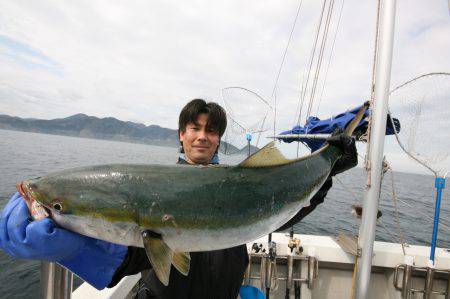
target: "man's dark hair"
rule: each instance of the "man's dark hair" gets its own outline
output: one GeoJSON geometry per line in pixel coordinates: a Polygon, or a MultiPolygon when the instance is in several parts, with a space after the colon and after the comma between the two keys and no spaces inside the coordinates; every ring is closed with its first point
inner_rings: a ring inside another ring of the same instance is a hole
{"type": "Polygon", "coordinates": [[[180,114],[179,119],[179,124],[178,129],[179,133],[181,132],[185,132],[188,123],[193,123],[198,126],[197,120],[199,115],[203,113],[208,113],[208,121],[206,125],[207,129],[215,131],[219,134],[220,138],[224,134],[227,124],[226,112],[221,106],[216,103],[212,102],[207,102],[202,99],[194,99],[185,105],[180,114]]]}

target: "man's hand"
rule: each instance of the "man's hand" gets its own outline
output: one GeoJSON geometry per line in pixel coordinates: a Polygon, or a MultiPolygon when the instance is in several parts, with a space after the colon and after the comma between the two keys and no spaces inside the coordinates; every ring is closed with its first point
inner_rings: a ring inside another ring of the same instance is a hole
{"type": "Polygon", "coordinates": [[[71,256],[85,246],[86,238],[80,235],[58,228],[52,220],[48,218],[38,221],[32,221],[27,205],[18,192],[11,199],[2,212],[0,218],[0,248],[13,257],[17,258],[32,259],[40,259],[50,261],[58,261],[71,256]]]}
{"type": "Polygon", "coordinates": [[[358,163],[358,159],[357,152],[355,144],[355,140],[350,136],[345,135],[342,129],[338,129],[333,132],[331,137],[326,140],[331,145],[335,146],[341,149],[343,154],[340,159],[337,160],[333,167],[331,171],[331,176],[341,173],[356,166],[358,163]]]}
{"type": "Polygon", "coordinates": [[[18,192],[10,200],[0,215],[0,248],[11,256],[16,258],[45,260],[58,263],[70,270],[98,289],[106,287],[110,282],[114,273],[125,257],[128,247],[107,242],[76,234],[58,227],[51,219],[47,218],[37,221],[32,221],[27,205],[18,192]]]}

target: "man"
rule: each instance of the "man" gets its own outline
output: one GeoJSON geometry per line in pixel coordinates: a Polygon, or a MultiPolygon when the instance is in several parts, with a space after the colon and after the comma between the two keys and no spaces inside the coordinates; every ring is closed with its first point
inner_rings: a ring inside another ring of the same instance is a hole
{"type": "MultiPolygon", "coordinates": [[[[173,268],[170,273],[169,286],[165,287],[159,281],[153,271],[143,248],[129,247],[110,243],[79,235],[57,227],[51,219],[29,222],[30,216],[27,207],[20,195],[15,194],[0,215],[0,248],[12,256],[18,258],[39,259],[57,262],[70,270],[98,289],[114,286],[125,276],[145,271],[137,298],[236,298],[248,263],[248,257],[245,245],[227,249],[207,252],[192,252],[190,270],[188,276],[184,276],[173,268]]],[[[182,148],[178,163],[183,164],[218,164],[217,152],[220,144],[220,139],[226,129],[226,113],[217,103],[207,103],[203,100],[197,99],[188,103],[179,114],[179,137],[182,148]]],[[[339,135],[330,141],[343,149],[344,155],[333,169],[332,175],[356,165],[356,150],[353,142],[339,135]]],[[[327,182],[312,199],[309,207],[303,209],[290,221],[280,229],[288,228],[299,221],[314,209],[316,205],[322,202],[331,184],[331,176],[327,182]]]]}

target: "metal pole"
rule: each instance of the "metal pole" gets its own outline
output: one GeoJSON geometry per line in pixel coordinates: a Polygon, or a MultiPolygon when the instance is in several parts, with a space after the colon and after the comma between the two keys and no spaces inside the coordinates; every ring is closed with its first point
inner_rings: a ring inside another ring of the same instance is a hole
{"type": "Polygon", "coordinates": [[[432,238],[430,254],[430,259],[432,262],[434,266],[435,264],[435,252],[437,240],[438,230],[439,221],[440,207],[441,201],[442,191],[445,187],[445,178],[438,177],[435,179],[436,197],[435,210],[434,221],[432,238]]]}
{"type": "Polygon", "coordinates": [[[366,189],[359,242],[361,250],[361,257],[357,267],[356,280],[356,298],[360,299],[367,298],[368,294],[371,272],[373,249],[373,243],[375,239],[376,222],[378,209],[378,205],[381,183],[383,154],[387,115],[387,104],[390,85],[390,81],[392,57],[394,32],[396,0],[381,0],[380,6],[379,39],[377,51],[378,55],[376,63],[376,76],[375,97],[373,105],[372,116],[372,125],[370,131],[370,146],[369,150],[370,172],[370,185],[366,189]]]}
{"type": "Polygon", "coordinates": [[[53,263],[42,261],[41,268],[41,278],[42,294],[42,298],[47,299],[71,299],[73,280],[73,274],[68,270],[63,267],[53,263]]]}
{"type": "Polygon", "coordinates": [[[248,156],[252,155],[251,154],[251,149],[250,149],[252,137],[251,133],[246,133],[246,137],[248,149],[248,156]]]}

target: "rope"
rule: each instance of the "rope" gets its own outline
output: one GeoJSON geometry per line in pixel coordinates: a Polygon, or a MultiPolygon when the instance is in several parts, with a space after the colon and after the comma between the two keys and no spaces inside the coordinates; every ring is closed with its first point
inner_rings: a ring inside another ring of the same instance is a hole
{"type": "Polygon", "coordinates": [[[336,176],[334,176],[333,179],[334,179],[342,185],[353,197],[356,202],[359,202],[358,196],[349,188],[336,176]]]}
{"type": "Polygon", "coordinates": [[[325,22],[325,26],[322,38],[319,54],[316,67],[315,72],[312,89],[311,90],[310,98],[308,106],[307,115],[306,119],[307,118],[311,115],[311,112],[314,101],[315,92],[316,90],[322,63],[325,50],[326,43],[328,35],[330,22],[331,22],[331,18],[334,6],[334,0],[331,0],[329,4],[328,9],[327,16],[325,22]]]}
{"type": "MultiPolygon", "coordinates": [[[[371,91],[371,95],[369,103],[370,103],[370,108],[373,109],[374,94],[375,90],[376,80],[376,67],[378,42],[379,28],[380,15],[381,1],[379,0],[377,2],[377,16],[375,30],[374,52],[373,59],[372,72],[371,91]]],[[[366,156],[364,160],[364,168],[367,172],[367,176],[366,187],[370,188],[371,184],[371,176],[370,171],[371,167],[369,158],[370,150],[370,138],[372,119],[371,113],[368,118],[368,124],[366,134],[364,134],[364,137],[367,142],[366,152],[366,156]]]]}
{"type": "Polygon", "coordinates": [[[331,49],[327,67],[326,70],[324,80],[318,105],[317,106],[316,115],[318,115],[319,108],[321,103],[325,87],[328,73],[332,58],[334,52],[334,48],[338,31],[339,31],[339,29],[341,18],[342,13],[345,1],[346,0],[343,0],[342,3],[340,10],[335,32],[331,49]]]}
{"type": "Polygon", "coordinates": [[[400,243],[402,247],[403,255],[406,255],[405,248],[408,245],[401,242],[396,236],[392,234],[385,224],[381,219],[378,219],[378,223],[380,223],[382,228],[386,231],[389,235],[392,241],[395,241],[392,243],[400,243]]]}
{"type": "Polygon", "coordinates": [[[404,238],[404,234],[401,228],[400,223],[398,208],[397,203],[397,196],[395,186],[394,173],[392,168],[389,163],[385,160],[386,166],[387,164],[387,169],[390,170],[391,178],[391,182],[392,198],[394,206],[394,211],[396,222],[399,238],[401,242],[399,242],[402,246],[403,254],[406,255],[404,246],[405,242],[404,238]]]}
{"type": "Polygon", "coordinates": [[[290,45],[293,35],[296,25],[300,11],[302,4],[302,0],[300,0],[296,15],[292,26],[287,44],[284,51],[282,59],[277,75],[274,86],[272,92],[271,97],[273,97],[276,91],[278,83],[284,64],[288,49],[290,45]]]}
{"type": "MultiPolygon", "coordinates": [[[[272,92],[271,96],[274,100],[274,131],[274,135],[276,135],[276,109],[277,105],[276,92],[279,80],[284,64],[286,57],[293,35],[299,15],[302,4],[302,0],[300,0],[299,3],[297,11],[291,30],[283,55],[282,59],[277,75],[272,92]]],[[[258,136],[258,140],[259,142],[259,138],[258,136]]]]}
{"type": "Polygon", "coordinates": [[[323,17],[325,10],[325,5],[327,0],[323,1],[322,9],[317,30],[312,49],[310,57],[310,61],[308,69],[308,71],[306,79],[306,84],[304,84],[305,88],[301,94],[301,99],[300,110],[297,123],[300,123],[304,101],[309,81],[310,74],[312,69],[312,65],[314,61],[315,52],[317,47],[317,43],[320,32],[320,31],[322,24],[323,17]]]}
{"type": "MultiPolygon", "coordinates": [[[[429,219],[430,220],[434,221],[434,218],[424,213],[417,209],[417,207],[414,207],[405,201],[401,199],[397,198],[398,201],[403,204],[409,207],[414,210],[415,213],[419,214],[425,218],[429,219]]],[[[447,225],[441,222],[441,219],[439,225],[440,229],[442,227],[449,231],[450,234],[450,226],[447,225]]]]}

